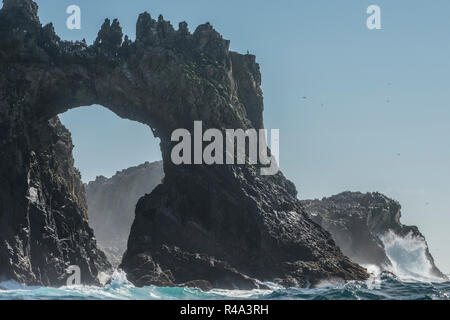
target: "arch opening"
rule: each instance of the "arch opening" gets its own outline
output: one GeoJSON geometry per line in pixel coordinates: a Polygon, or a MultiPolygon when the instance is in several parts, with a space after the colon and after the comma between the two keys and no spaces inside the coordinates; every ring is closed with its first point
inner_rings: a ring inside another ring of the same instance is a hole
{"type": "Polygon", "coordinates": [[[74,145],[73,154],[75,166],[80,172],[85,191],[88,217],[90,226],[93,230],[99,247],[103,250],[112,266],[117,268],[126,249],[127,242],[135,215],[135,207],[141,197],[152,192],[155,187],[160,184],[164,176],[161,152],[159,146],[160,140],[154,137],[149,127],[141,123],[122,118],[101,105],[93,105],[72,109],[59,115],[62,124],[71,132],[72,140],[74,145]]]}

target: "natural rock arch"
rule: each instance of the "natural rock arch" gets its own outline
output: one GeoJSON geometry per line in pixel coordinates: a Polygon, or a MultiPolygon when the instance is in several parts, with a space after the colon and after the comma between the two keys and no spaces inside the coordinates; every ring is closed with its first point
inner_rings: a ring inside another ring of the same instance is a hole
{"type": "Polygon", "coordinates": [[[64,271],[68,264],[80,264],[84,283],[95,283],[98,272],[108,268],[108,263],[97,247],[87,221],[82,188],[72,160],[70,135],[54,117],[67,109],[84,105],[101,104],[121,117],[147,124],[160,139],[165,175],[164,183],[139,201],[122,266],[136,285],[173,285],[192,282],[204,286],[251,288],[257,284],[251,278],[275,281],[287,285],[305,286],[309,280],[313,284],[324,278],[361,279],[366,277],[365,271],[342,255],[327,232],[309,220],[296,197],[295,186],[280,173],[274,176],[262,177],[254,165],[174,166],[170,160],[170,133],[177,128],[192,129],[194,120],[202,120],[204,128],[263,128],[263,104],[259,67],[253,55],[243,55],[229,51],[229,43],[208,24],[200,25],[193,34],[189,33],[186,23],[180,23],[178,31],[160,16],[156,22],[147,12],[139,16],[135,42],[123,37],[119,22],[106,20],[94,44],[63,42],[55,33],[51,24],[42,27],[37,16],[37,6],[32,0],[4,0],[4,6],[0,13],[0,160],[0,275],[24,282],[58,285],[64,281],[64,271]]]}

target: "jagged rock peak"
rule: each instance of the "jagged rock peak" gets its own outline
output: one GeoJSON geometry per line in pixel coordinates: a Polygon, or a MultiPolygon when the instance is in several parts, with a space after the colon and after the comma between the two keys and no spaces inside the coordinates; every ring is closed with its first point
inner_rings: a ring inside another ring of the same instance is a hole
{"type": "Polygon", "coordinates": [[[190,33],[189,31],[187,22],[184,21],[179,23],[179,27],[178,32],[181,34],[185,35],[189,35],[190,33]]]}
{"type": "Polygon", "coordinates": [[[138,42],[145,41],[146,35],[151,32],[151,30],[154,24],[155,24],[155,20],[152,19],[150,14],[148,12],[144,12],[139,15],[136,26],[136,41],[138,42]]]}
{"type": "Polygon", "coordinates": [[[206,24],[202,24],[197,27],[193,35],[193,36],[201,42],[206,43],[204,42],[215,41],[222,42],[228,50],[229,44],[229,40],[223,40],[223,38],[221,34],[214,29],[212,25],[208,22],[204,23],[206,24]]]}
{"type": "MultiPolygon", "coordinates": [[[[98,176],[95,179],[94,183],[103,183],[108,180],[108,178],[102,175],[98,176]]],[[[92,181],[88,183],[93,183],[92,181]]]]}
{"type": "Polygon", "coordinates": [[[140,14],[136,25],[136,38],[137,42],[141,42],[155,44],[159,44],[160,41],[164,39],[170,38],[175,34],[175,30],[170,22],[171,21],[166,21],[162,15],[159,15],[158,20],[159,21],[155,21],[148,12],[143,12],[145,13],[140,14]]]}
{"type": "Polygon", "coordinates": [[[158,32],[158,36],[162,39],[167,38],[175,34],[175,30],[170,22],[171,21],[165,21],[162,15],[159,15],[158,19],[157,28],[158,32]]]}
{"type": "Polygon", "coordinates": [[[38,19],[37,15],[38,13],[38,6],[34,1],[30,0],[3,0],[3,9],[6,10],[18,9],[29,14],[31,16],[36,19],[38,19]]]}
{"type": "Polygon", "coordinates": [[[27,19],[35,22],[39,22],[38,11],[38,6],[35,1],[29,0],[3,0],[3,5],[2,12],[10,12],[8,11],[14,12],[13,14],[17,19],[20,15],[27,19]]]}
{"type": "Polygon", "coordinates": [[[42,32],[43,36],[47,39],[49,39],[53,42],[57,42],[61,41],[60,37],[56,34],[53,23],[48,23],[43,27],[42,32]]]}
{"type": "Polygon", "coordinates": [[[114,19],[112,24],[109,19],[105,19],[105,20],[98,34],[97,38],[94,43],[94,46],[98,47],[105,50],[111,51],[115,51],[119,49],[122,43],[123,35],[122,29],[118,20],[114,19]]]}

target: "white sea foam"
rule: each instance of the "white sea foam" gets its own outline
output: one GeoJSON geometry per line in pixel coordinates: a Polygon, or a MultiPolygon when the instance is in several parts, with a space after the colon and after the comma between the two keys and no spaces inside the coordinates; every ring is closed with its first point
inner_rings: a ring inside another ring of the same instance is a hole
{"type": "Polygon", "coordinates": [[[399,236],[393,232],[390,231],[380,237],[380,238],[384,245],[386,253],[392,264],[386,267],[386,269],[394,274],[404,281],[440,282],[445,280],[432,274],[432,265],[426,254],[427,246],[424,240],[415,236],[411,233],[403,237],[399,236]]]}
{"type": "Polygon", "coordinates": [[[375,266],[365,266],[373,276],[366,282],[352,281],[347,283],[333,282],[322,282],[319,288],[293,288],[285,289],[277,284],[265,283],[270,289],[266,290],[259,289],[251,290],[225,290],[215,289],[209,292],[203,292],[194,288],[174,287],[170,288],[150,286],[138,288],[128,281],[125,272],[118,270],[111,275],[107,285],[100,287],[83,285],[57,288],[30,286],[26,286],[13,281],[0,282],[0,299],[66,299],[70,300],[77,299],[161,300],[232,299],[314,299],[318,298],[343,299],[415,299],[419,298],[450,299],[450,282],[441,284],[433,283],[426,284],[416,281],[438,282],[436,278],[431,276],[431,265],[425,256],[426,244],[420,239],[415,238],[410,235],[406,237],[399,237],[394,234],[386,234],[383,238],[388,256],[393,261],[392,272],[397,274],[399,278],[384,277],[382,271],[375,266]]]}
{"type": "Polygon", "coordinates": [[[382,270],[379,266],[371,264],[366,264],[368,265],[362,265],[363,267],[367,269],[367,271],[372,277],[376,278],[380,276],[382,272],[382,270]]]}
{"type": "Polygon", "coordinates": [[[109,284],[103,287],[87,286],[75,286],[58,288],[25,286],[12,281],[0,282],[0,288],[0,300],[5,299],[36,299],[41,300],[62,299],[66,300],[83,299],[97,299],[146,300],[176,300],[217,299],[221,300],[228,299],[341,299],[425,299],[450,299],[450,283],[421,283],[416,281],[408,282],[399,281],[395,278],[381,276],[366,282],[352,281],[343,284],[329,283],[327,287],[315,288],[291,288],[285,289],[277,285],[266,283],[272,290],[262,290],[258,289],[245,291],[235,290],[220,290],[216,289],[209,292],[203,292],[196,289],[179,287],[165,288],[152,286],[137,288],[130,283],[123,272],[119,271],[114,273],[109,284]]]}
{"type": "Polygon", "coordinates": [[[118,270],[116,269],[112,275],[111,278],[110,286],[113,287],[119,287],[125,285],[129,285],[127,286],[133,285],[128,281],[126,273],[122,270],[118,270]]]}

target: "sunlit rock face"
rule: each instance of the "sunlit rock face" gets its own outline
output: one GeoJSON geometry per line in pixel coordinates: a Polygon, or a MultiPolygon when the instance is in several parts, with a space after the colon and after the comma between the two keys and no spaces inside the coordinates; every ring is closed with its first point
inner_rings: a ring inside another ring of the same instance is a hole
{"type": "Polygon", "coordinates": [[[123,39],[119,21],[105,21],[94,44],[62,41],[55,33],[51,24],[42,27],[38,19],[36,4],[30,0],[7,0],[0,12],[0,221],[0,274],[20,281],[58,285],[64,277],[64,268],[71,263],[81,265],[83,282],[94,283],[97,273],[109,267],[104,256],[98,249],[87,219],[84,198],[68,147],[63,149],[48,121],[71,108],[99,103],[122,117],[149,125],[156,137],[160,138],[165,177],[163,183],[138,202],[126,252],[121,265],[132,282],[138,285],[176,285],[186,283],[201,283],[223,288],[251,288],[257,286],[254,279],[275,281],[285,285],[303,286],[329,278],[362,279],[367,277],[366,271],[345,257],[326,231],[310,220],[297,199],[295,186],[280,173],[273,176],[261,176],[256,165],[173,165],[170,158],[172,131],[181,127],[192,131],[194,121],[201,120],[205,128],[232,129],[263,128],[263,104],[260,72],[254,56],[230,52],[228,42],[208,24],[201,25],[191,34],[184,22],[176,30],[160,16],[156,22],[146,13],[138,17],[136,42],[123,39]]]}
{"type": "Polygon", "coordinates": [[[410,266],[400,266],[406,261],[421,259],[420,266],[421,272],[414,272],[419,276],[427,276],[445,279],[446,277],[436,266],[433,258],[429,251],[425,238],[416,226],[405,226],[400,222],[401,214],[401,204],[379,193],[344,192],[337,195],[319,200],[306,200],[301,202],[312,219],[330,232],[337,243],[344,253],[357,263],[378,266],[381,270],[395,271],[395,269],[406,269],[405,271],[399,270],[399,272],[406,273],[410,266]],[[398,240],[406,244],[402,246],[408,246],[408,242],[416,248],[397,248],[398,254],[394,254],[386,245],[394,246],[386,241],[392,242],[398,240]],[[420,247],[416,243],[420,244],[420,247]]]}

